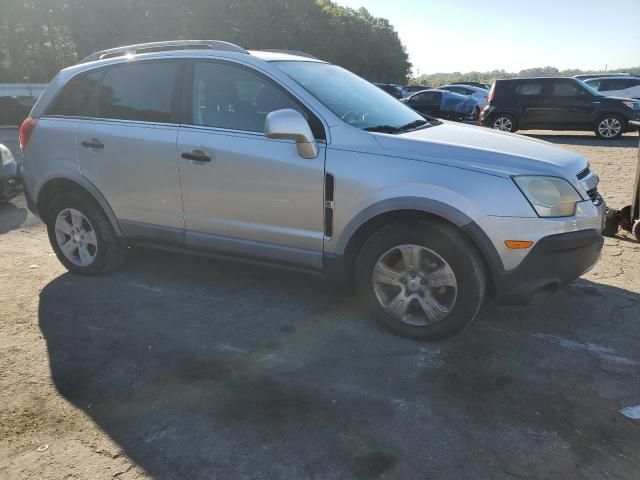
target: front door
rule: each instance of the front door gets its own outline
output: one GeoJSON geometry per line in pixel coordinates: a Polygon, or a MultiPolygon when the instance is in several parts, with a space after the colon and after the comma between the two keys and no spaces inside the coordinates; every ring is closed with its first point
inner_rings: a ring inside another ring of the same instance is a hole
{"type": "MultiPolygon", "coordinates": [[[[323,247],[323,195],[325,147],[321,141],[319,157],[312,159],[301,158],[293,141],[268,139],[263,135],[265,118],[269,112],[285,108],[296,108],[314,125],[312,114],[272,81],[255,70],[229,62],[197,61],[191,65],[186,81],[187,118],[178,135],[179,169],[188,245],[198,248],[288,262],[293,264],[320,267],[323,247]]],[[[323,130],[315,135],[321,138],[323,130]]]]}
{"type": "Polygon", "coordinates": [[[553,118],[550,126],[557,127],[583,126],[592,124],[593,113],[599,103],[599,99],[593,95],[580,85],[579,81],[572,79],[555,79],[550,81],[549,89],[549,93],[553,103],[553,118]]]}

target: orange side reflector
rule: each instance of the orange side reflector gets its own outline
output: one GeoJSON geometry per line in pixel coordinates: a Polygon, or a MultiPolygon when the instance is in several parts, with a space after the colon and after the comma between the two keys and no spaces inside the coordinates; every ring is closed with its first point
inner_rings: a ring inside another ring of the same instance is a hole
{"type": "Polygon", "coordinates": [[[506,239],[505,244],[509,249],[526,249],[530,248],[533,244],[534,242],[530,241],[514,240],[507,240],[506,239]]]}

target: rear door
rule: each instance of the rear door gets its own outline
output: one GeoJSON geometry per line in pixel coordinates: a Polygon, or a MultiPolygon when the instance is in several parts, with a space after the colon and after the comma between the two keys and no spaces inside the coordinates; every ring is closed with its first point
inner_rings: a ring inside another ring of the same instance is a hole
{"type": "Polygon", "coordinates": [[[553,115],[552,111],[553,107],[550,96],[546,94],[545,90],[546,82],[540,79],[533,79],[529,81],[522,81],[514,82],[512,86],[514,98],[520,112],[518,123],[521,128],[528,127],[541,127],[548,126],[553,120],[553,115]]]}
{"type": "Polygon", "coordinates": [[[176,145],[183,64],[180,60],[161,60],[120,64],[101,70],[99,83],[88,107],[88,119],[80,123],[78,129],[78,156],[82,173],[102,192],[118,218],[125,235],[153,240],[179,242],[184,236],[184,223],[177,169],[176,145]]]}
{"type": "Polygon", "coordinates": [[[191,62],[185,90],[185,120],[178,135],[179,168],[188,242],[189,246],[227,253],[266,258],[314,267],[321,267],[324,232],[324,129],[319,119],[271,79],[252,68],[231,62],[202,60],[191,62]],[[294,141],[267,139],[264,135],[264,123],[268,113],[285,108],[295,109],[307,118],[319,142],[320,152],[316,159],[301,158],[294,141]]]}

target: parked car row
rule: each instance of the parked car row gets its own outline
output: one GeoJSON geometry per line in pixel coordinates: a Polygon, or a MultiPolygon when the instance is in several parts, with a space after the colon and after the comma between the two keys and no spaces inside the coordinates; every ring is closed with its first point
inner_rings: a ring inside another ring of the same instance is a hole
{"type": "Polygon", "coordinates": [[[470,82],[453,83],[433,89],[417,85],[407,86],[401,91],[401,86],[388,84],[376,84],[421,114],[442,119],[460,121],[477,119],[479,124],[499,130],[510,132],[532,129],[567,130],[593,130],[598,137],[604,139],[616,139],[629,130],[634,129],[628,122],[640,120],[640,78],[626,74],[593,74],[574,77],[546,77],[497,80],[488,92],[485,84],[470,82]]]}

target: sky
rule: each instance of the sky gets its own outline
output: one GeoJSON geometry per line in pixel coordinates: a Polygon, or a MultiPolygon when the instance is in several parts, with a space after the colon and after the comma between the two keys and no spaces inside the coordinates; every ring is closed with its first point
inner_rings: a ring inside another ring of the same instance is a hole
{"type": "Polygon", "coordinates": [[[622,68],[640,65],[640,0],[617,0],[609,2],[602,0],[335,0],[339,4],[357,9],[364,6],[372,15],[388,19],[398,32],[414,66],[414,74],[449,72],[488,71],[498,69],[514,72],[533,67],[552,66],[561,69],[572,68],[589,69],[622,68]]]}

